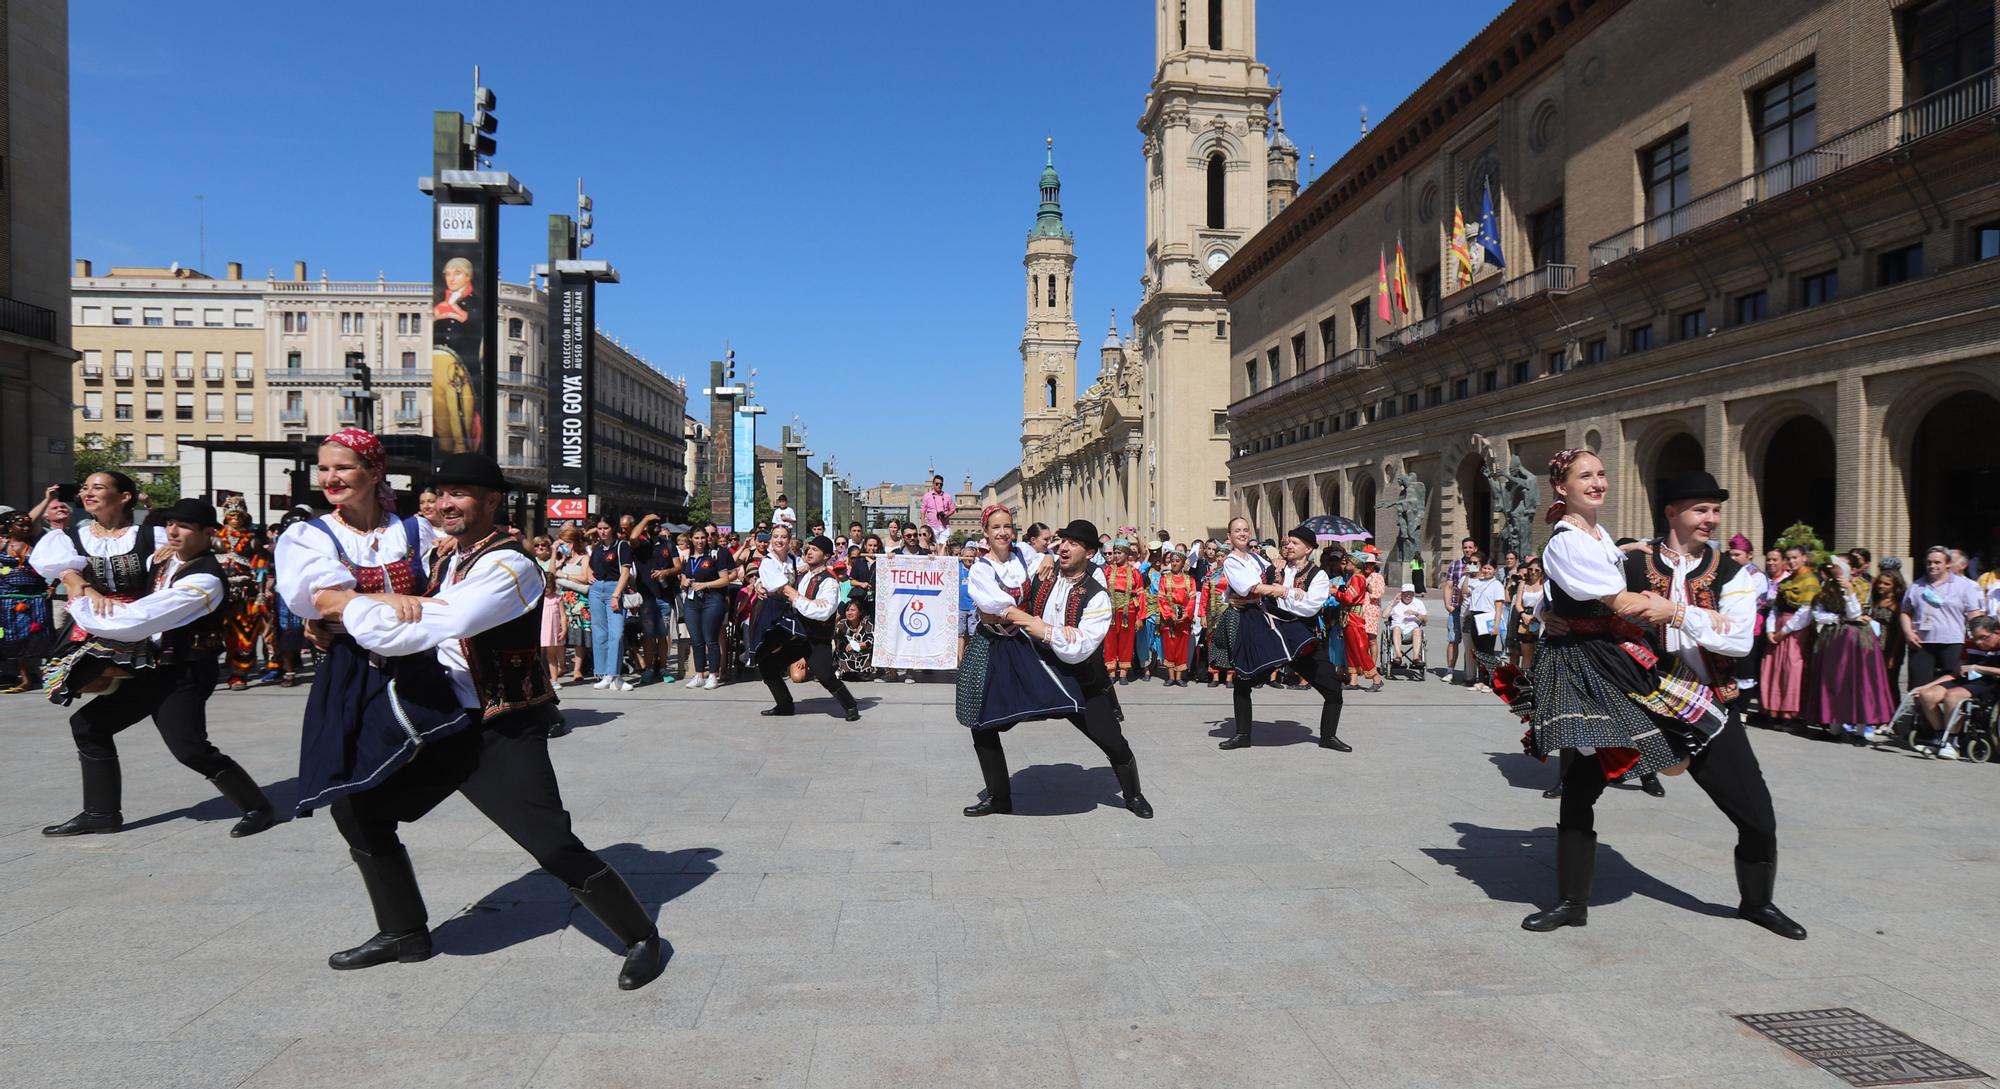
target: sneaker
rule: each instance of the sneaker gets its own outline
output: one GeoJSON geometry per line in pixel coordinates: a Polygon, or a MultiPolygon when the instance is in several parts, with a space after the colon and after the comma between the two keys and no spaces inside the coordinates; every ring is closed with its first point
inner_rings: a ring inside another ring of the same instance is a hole
{"type": "Polygon", "coordinates": [[[719,679],[717,675],[711,674],[706,679],[702,687],[705,689],[716,689],[719,685],[719,679]]]}
{"type": "Polygon", "coordinates": [[[906,673],[901,682],[907,684],[912,684],[916,683],[916,679],[913,676],[906,673]]]}
{"type": "Polygon", "coordinates": [[[685,686],[689,689],[695,689],[704,687],[704,678],[700,676],[691,677],[685,686]]]}
{"type": "Polygon", "coordinates": [[[1956,749],[1952,744],[1946,743],[1938,747],[1933,754],[1937,759],[1954,760],[1959,759],[1959,754],[1956,749]]]}
{"type": "Polygon", "coordinates": [[[676,682],[676,677],[669,673],[667,674],[661,674],[657,679],[660,683],[670,685],[676,682]]]}
{"type": "Polygon", "coordinates": [[[602,676],[591,686],[595,689],[600,690],[608,689],[611,685],[613,678],[609,676],[602,676]]]}
{"type": "Polygon", "coordinates": [[[620,692],[625,692],[634,691],[635,685],[622,678],[618,678],[612,686],[608,690],[620,692]]]}

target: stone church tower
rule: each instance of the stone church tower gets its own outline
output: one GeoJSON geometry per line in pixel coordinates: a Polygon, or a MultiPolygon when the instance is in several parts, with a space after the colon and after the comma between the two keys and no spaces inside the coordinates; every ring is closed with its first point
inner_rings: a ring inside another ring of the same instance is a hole
{"type": "Polygon", "coordinates": [[[1072,306],[1072,279],[1075,260],[1074,239],[1063,223],[1060,202],[1060,181],[1053,164],[1052,137],[1049,141],[1047,163],[1040,179],[1041,202],[1035,223],[1029,233],[1023,262],[1026,273],[1027,306],[1026,321],[1020,347],[1023,371],[1024,412],[1021,431],[1023,448],[1052,434],[1070,414],[1076,399],[1076,374],[1080,337],[1072,306]]]}
{"type": "MultiPolygon", "coordinates": [[[[1268,221],[1273,200],[1272,161],[1267,144],[1270,111],[1277,97],[1266,67],[1255,59],[1255,0],[1157,0],[1156,70],[1140,121],[1146,165],[1146,259],[1135,329],[1144,361],[1144,527],[1168,530],[1175,540],[1221,535],[1230,516],[1228,490],[1229,438],[1226,415],[1230,395],[1228,309],[1205,278],[1268,221]]],[[[1289,163],[1296,184],[1296,150],[1289,163]]]]}

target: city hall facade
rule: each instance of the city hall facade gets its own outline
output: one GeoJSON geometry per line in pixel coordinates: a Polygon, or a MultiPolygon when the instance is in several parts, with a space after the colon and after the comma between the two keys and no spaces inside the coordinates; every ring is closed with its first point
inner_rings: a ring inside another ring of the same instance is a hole
{"type": "Polygon", "coordinates": [[[1558,448],[1588,446],[1605,457],[1614,487],[1606,524],[1635,536],[1656,528],[1650,499],[1660,479],[1692,468],[1709,470],[1732,492],[1723,527],[1765,545],[1792,522],[1810,522],[1830,544],[1905,555],[1937,542],[1991,555],[2000,547],[2000,168],[1993,0],[1725,4],[1682,0],[1522,0],[1507,9],[1212,275],[1231,315],[1231,502],[1266,537],[1313,513],[1345,513],[1393,541],[1398,478],[1409,472],[1428,485],[1424,560],[1455,552],[1460,536],[1491,542],[1498,517],[1484,471],[1518,458],[1538,474],[1558,448]],[[1462,285],[1446,247],[1455,205],[1472,224],[1492,193],[1505,268],[1487,266],[1462,285]],[[1401,238],[1411,273],[1413,313],[1378,318],[1378,270],[1401,238]]]}

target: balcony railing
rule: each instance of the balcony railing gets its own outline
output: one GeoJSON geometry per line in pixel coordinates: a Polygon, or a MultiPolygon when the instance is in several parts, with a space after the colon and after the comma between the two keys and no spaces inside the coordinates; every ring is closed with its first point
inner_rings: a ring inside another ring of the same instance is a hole
{"type": "Polygon", "coordinates": [[[304,409],[287,409],[280,410],[280,420],[285,423],[292,424],[304,424],[307,415],[304,409]]]}
{"type": "Polygon", "coordinates": [[[524,455],[514,454],[507,454],[501,461],[502,466],[508,468],[541,468],[540,463],[524,455]]]}
{"type": "Polygon", "coordinates": [[[233,372],[234,380],[238,382],[250,382],[254,381],[254,368],[248,367],[238,367],[233,372]]]}
{"type": "Polygon", "coordinates": [[[363,294],[430,295],[433,289],[431,284],[421,282],[274,280],[266,282],[270,291],[276,294],[363,294]]]}
{"type": "Polygon", "coordinates": [[[91,364],[87,363],[82,365],[81,372],[84,378],[89,379],[102,379],[104,372],[104,368],[102,364],[91,364]]]}
{"type": "Polygon", "coordinates": [[[500,381],[503,386],[514,386],[534,388],[539,388],[544,385],[543,376],[536,372],[505,370],[500,373],[500,381]]]}
{"type": "Polygon", "coordinates": [[[57,312],[0,294],[0,333],[8,333],[44,341],[55,341],[57,312]]]}
{"type": "Polygon", "coordinates": [[[1440,327],[1439,316],[1434,315],[1416,321],[1378,337],[1376,341],[1376,352],[1385,355],[1408,347],[1437,332],[1440,327]]]}
{"type": "Polygon", "coordinates": [[[100,407],[95,409],[89,408],[81,409],[83,419],[86,421],[101,421],[103,418],[103,411],[100,407]]]}
{"type": "Polygon", "coordinates": [[[129,364],[114,364],[113,369],[113,377],[116,379],[131,379],[133,376],[133,367],[129,364]]]}
{"type": "Polygon", "coordinates": [[[144,375],[147,380],[163,380],[165,375],[165,370],[163,366],[148,365],[144,369],[144,375]]]}
{"type": "Polygon", "coordinates": [[[1313,367],[1265,389],[1250,394],[1230,406],[1229,413],[1232,417],[1247,415],[1282,399],[1314,388],[1341,375],[1374,366],[1375,353],[1373,348],[1357,348],[1338,355],[1317,367],[1313,367]]]}
{"type": "Polygon", "coordinates": [[[411,425],[420,424],[423,418],[422,410],[405,410],[399,409],[395,412],[394,419],[397,424],[411,425]]]}
{"type": "Polygon", "coordinates": [[[224,374],[224,369],[218,366],[204,368],[203,376],[206,381],[219,382],[223,380],[224,374]]]}
{"type": "Polygon", "coordinates": [[[174,378],[178,381],[189,381],[193,379],[194,373],[192,366],[176,366],[174,369],[174,378]]]}
{"type": "Polygon", "coordinates": [[[1694,198],[1686,204],[1650,218],[1591,245],[1590,260],[1594,268],[1723,219],[1757,203],[1993,111],[2000,98],[2000,67],[1994,67],[1833,137],[1805,151],[1694,198]]]}

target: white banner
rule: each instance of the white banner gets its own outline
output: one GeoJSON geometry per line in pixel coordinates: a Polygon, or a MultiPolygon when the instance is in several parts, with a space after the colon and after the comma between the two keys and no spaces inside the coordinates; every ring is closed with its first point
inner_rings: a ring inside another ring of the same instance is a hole
{"type": "Polygon", "coordinates": [[[875,637],[873,663],[879,668],[910,669],[956,669],[958,662],[960,560],[949,556],[885,555],[875,562],[875,637]]]}

